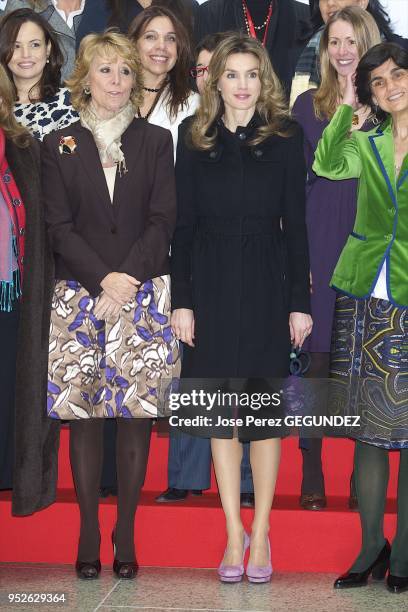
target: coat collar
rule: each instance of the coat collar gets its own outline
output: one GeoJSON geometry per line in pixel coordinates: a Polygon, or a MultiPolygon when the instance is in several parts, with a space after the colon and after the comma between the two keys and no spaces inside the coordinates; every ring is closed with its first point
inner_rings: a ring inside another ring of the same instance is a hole
{"type": "Polygon", "coordinates": [[[111,201],[105,176],[96,145],[91,132],[78,121],[69,127],[75,133],[77,140],[77,152],[90,181],[94,184],[99,196],[104,203],[110,215],[113,215],[116,211],[122,196],[126,191],[130,175],[135,164],[140,157],[139,151],[142,144],[142,139],[134,137],[143,127],[144,122],[135,118],[122,135],[122,150],[125,157],[128,172],[120,176],[117,172],[113,198],[113,203],[111,201]]]}

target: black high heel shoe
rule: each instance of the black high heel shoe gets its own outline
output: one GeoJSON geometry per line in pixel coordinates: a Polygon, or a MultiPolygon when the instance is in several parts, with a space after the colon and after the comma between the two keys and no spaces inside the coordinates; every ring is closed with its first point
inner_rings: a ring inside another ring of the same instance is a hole
{"type": "Polygon", "coordinates": [[[390,592],[396,593],[400,593],[408,590],[408,577],[403,577],[395,576],[389,573],[387,579],[387,587],[390,592]]]}
{"type": "Polygon", "coordinates": [[[343,588],[349,588],[365,586],[371,573],[373,580],[383,580],[389,567],[391,548],[387,539],[386,543],[373,563],[365,570],[361,572],[348,572],[340,576],[334,583],[334,588],[340,589],[343,588]]]}
{"type": "Polygon", "coordinates": [[[98,578],[101,571],[101,564],[99,559],[93,562],[84,562],[77,560],[75,566],[77,576],[81,579],[89,580],[98,578]]]}
{"type": "Polygon", "coordinates": [[[137,561],[121,561],[116,558],[115,532],[113,529],[111,537],[114,555],[113,567],[113,571],[118,578],[127,579],[134,579],[138,571],[139,567],[137,561]]]}

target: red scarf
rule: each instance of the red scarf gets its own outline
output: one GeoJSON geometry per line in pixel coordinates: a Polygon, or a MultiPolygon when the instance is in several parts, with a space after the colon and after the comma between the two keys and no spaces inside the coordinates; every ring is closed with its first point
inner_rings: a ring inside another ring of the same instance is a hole
{"type": "Polygon", "coordinates": [[[12,225],[14,241],[18,266],[17,275],[17,285],[14,289],[13,295],[10,293],[8,298],[4,295],[2,301],[4,308],[0,307],[3,310],[10,310],[12,298],[21,296],[21,288],[23,276],[24,253],[25,245],[26,218],[25,209],[21,196],[5,156],[6,138],[3,129],[0,128],[0,190],[9,212],[12,225]]]}

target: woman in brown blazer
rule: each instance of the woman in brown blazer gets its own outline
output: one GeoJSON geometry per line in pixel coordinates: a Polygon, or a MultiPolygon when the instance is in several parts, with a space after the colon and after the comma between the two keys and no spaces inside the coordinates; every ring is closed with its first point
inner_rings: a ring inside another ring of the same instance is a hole
{"type": "Polygon", "coordinates": [[[172,141],[170,132],[135,118],[135,107],[139,106],[142,86],[140,71],[133,45],[122,34],[108,33],[87,35],[82,41],[74,74],[69,83],[73,104],[81,117],[78,122],[44,139],[43,166],[43,185],[48,229],[55,260],[56,278],[51,315],[48,384],[48,417],[71,421],[70,455],[81,516],[81,527],[76,568],[80,578],[96,578],[100,571],[99,551],[98,496],[102,457],[103,418],[117,418],[118,520],[112,536],[115,552],[114,571],[120,578],[133,578],[137,570],[134,549],[133,523],[138,497],[146,471],[152,419],[162,414],[163,398],[179,368],[178,346],[170,327],[169,247],[175,221],[175,194],[172,141]]]}

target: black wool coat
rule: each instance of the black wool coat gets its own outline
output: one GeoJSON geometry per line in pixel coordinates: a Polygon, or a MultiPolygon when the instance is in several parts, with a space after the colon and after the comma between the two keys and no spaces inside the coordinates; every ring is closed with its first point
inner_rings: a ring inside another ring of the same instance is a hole
{"type": "MultiPolygon", "coordinates": [[[[236,134],[228,131],[221,121],[216,124],[217,136],[215,148],[204,151],[193,150],[186,142],[189,118],[180,127],[176,164],[178,216],[172,247],[172,309],[185,308],[193,310],[195,321],[195,347],[184,346],[181,377],[185,380],[222,379],[258,380],[287,377],[289,370],[290,339],[289,316],[291,312],[310,313],[309,264],[305,214],[305,169],[301,130],[296,124],[291,127],[292,133],[289,137],[271,136],[258,145],[248,144],[262,121],[257,114],[247,127],[238,127],[236,134]]],[[[189,433],[211,437],[211,430],[194,427],[189,433]]],[[[218,430],[215,437],[229,437],[229,432],[218,430]]],[[[249,439],[269,434],[254,431],[249,439]]]]}
{"type": "Polygon", "coordinates": [[[293,133],[290,137],[271,136],[258,145],[248,144],[261,120],[256,115],[247,127],[239,127],[234,135],[219,122],[216,146],[208,151],[193,150],[185,140],[190,120],[186,120],[180,128],[176,167],[178,218],[172,244],[172,309],[189,308],[194,311],[196,323],[196,348],[186,347],[183,363],[183,375],[195,377],[258,377],[287,375],[290,343],[288,320],[290,312],[310,313],[309,292],[309,264],[305,216],[305,167],[302,146],[302,132],[298,126],[292,127],[293,133]]]}
{"type": "Polygon", "coordinates": [[[6,157],[24,202],[26,213],[26,235],[24,264],[23,295],[20,311],[16,381],[15,417],[15,461],[12,509],[14,515],[27,515],[45,507],[55,500],[57,476],[57,458],[59,442],[59,422],[52,422],[46,415],[46,398],[49,322],[53,284],[53,265],[46,235],[40,183],[40,161],[39,144],[33,140],[28,148],[20,148],[7,140],[6,157]]]}

